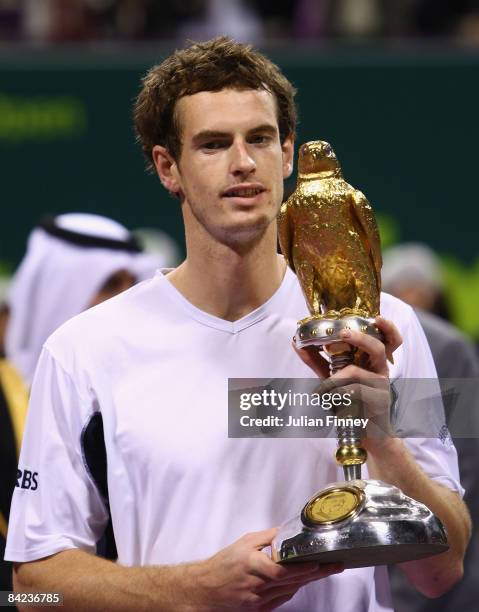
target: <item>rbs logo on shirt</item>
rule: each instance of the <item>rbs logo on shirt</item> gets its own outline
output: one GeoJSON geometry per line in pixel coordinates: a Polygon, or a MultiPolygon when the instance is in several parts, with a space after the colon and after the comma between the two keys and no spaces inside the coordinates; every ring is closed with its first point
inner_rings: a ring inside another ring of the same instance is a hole
{"type": "Polygon", "coordinates": [[[24,489],[28,489],[34,492],[38,487],[38,483],[37,479],[38,475],[38,472],[32,472],[29,470],[23,470],[17,469],[17,477],[15,486],[24,489]]]}

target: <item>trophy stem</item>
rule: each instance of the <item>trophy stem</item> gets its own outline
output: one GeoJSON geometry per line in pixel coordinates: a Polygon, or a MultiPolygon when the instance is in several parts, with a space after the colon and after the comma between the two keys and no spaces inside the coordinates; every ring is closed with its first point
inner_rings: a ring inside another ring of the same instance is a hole
{"type": "Polygon", "coordinates": [[[357,479],[361,479],[361,466],[363,462],[363,453],[364,455],[364,462],[367,456],[366,451],[361,446],[361,440],[354,428],[346,428],[337,426],[338,446],[338,450],[336,454],[336,460],[342,465],[344,474],[344,480],[349,481],[357,479]]]}
{"type": "MultiPolygon", "coordinates": [[[[361,465],[367,460],[367,452],[361,445],[361,439],[360,430],[355,427],[351,427],[337,426],[338,448],[336,454],[336,460],[343,468],[345,481],[357,480],[361,479],[361,465]]],[[[352,363],[354,359],[354,354],[351,348],[330,355],[331,359],[330,366],[331,375],[335,373],[352,363]]]]}
{"type": "Polygon", "coordinates": [[[335,354],[331,355],[330,369],[331,375],[336,373],[348,365],[352,364],[354,359],[353,351],[346,351],[343,353],[335,354]]]}

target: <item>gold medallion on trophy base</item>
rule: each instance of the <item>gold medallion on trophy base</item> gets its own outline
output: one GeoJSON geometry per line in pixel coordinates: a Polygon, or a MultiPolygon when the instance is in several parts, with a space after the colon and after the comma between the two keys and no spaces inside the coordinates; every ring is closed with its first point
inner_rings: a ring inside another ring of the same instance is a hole
{"type": "Polygon", "coordinates": [[[334,524],[354,516],[358,513],[364,498],[363,492],[358,488],[354,486],[344,486],[342,487],[335,487],[324,490],[310,500],[306,505],[303,511],[303,515],[306,522],[312,525],[325,525],[334,524]]]}

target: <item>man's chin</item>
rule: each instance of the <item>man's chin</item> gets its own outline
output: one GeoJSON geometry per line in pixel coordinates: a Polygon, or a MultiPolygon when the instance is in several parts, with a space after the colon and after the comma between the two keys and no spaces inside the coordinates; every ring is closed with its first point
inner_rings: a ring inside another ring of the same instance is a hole
{"type": "Polygon", "coordinates": [[[230,243],[248,243],[252,241],[255,241],[262,237],[268,228],[274,220],[264,215],[256,217],[255,219],[246,219],[232,223],[222,228],[220,232],[223,237],[225,242],[230,243]]]}

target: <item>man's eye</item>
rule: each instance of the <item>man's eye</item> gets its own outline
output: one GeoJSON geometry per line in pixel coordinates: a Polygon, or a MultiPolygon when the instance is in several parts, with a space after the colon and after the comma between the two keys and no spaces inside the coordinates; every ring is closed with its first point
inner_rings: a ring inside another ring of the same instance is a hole
{"type": "Polygon", "coordinates": [[[224,147],[225,143],[221,141],[210,141],[212,142],[207,142],[202,145],[203,150],[204,149],[211,150],[216,150],[224,147]]]}
{"type": "Polygon", "coordinates": [[[261,135],[259,134],[254,136],[250,139],[251,143],[256,144],[263,144],[267,143],[271,141],[271,136],[267,135],[261,135]]]}

